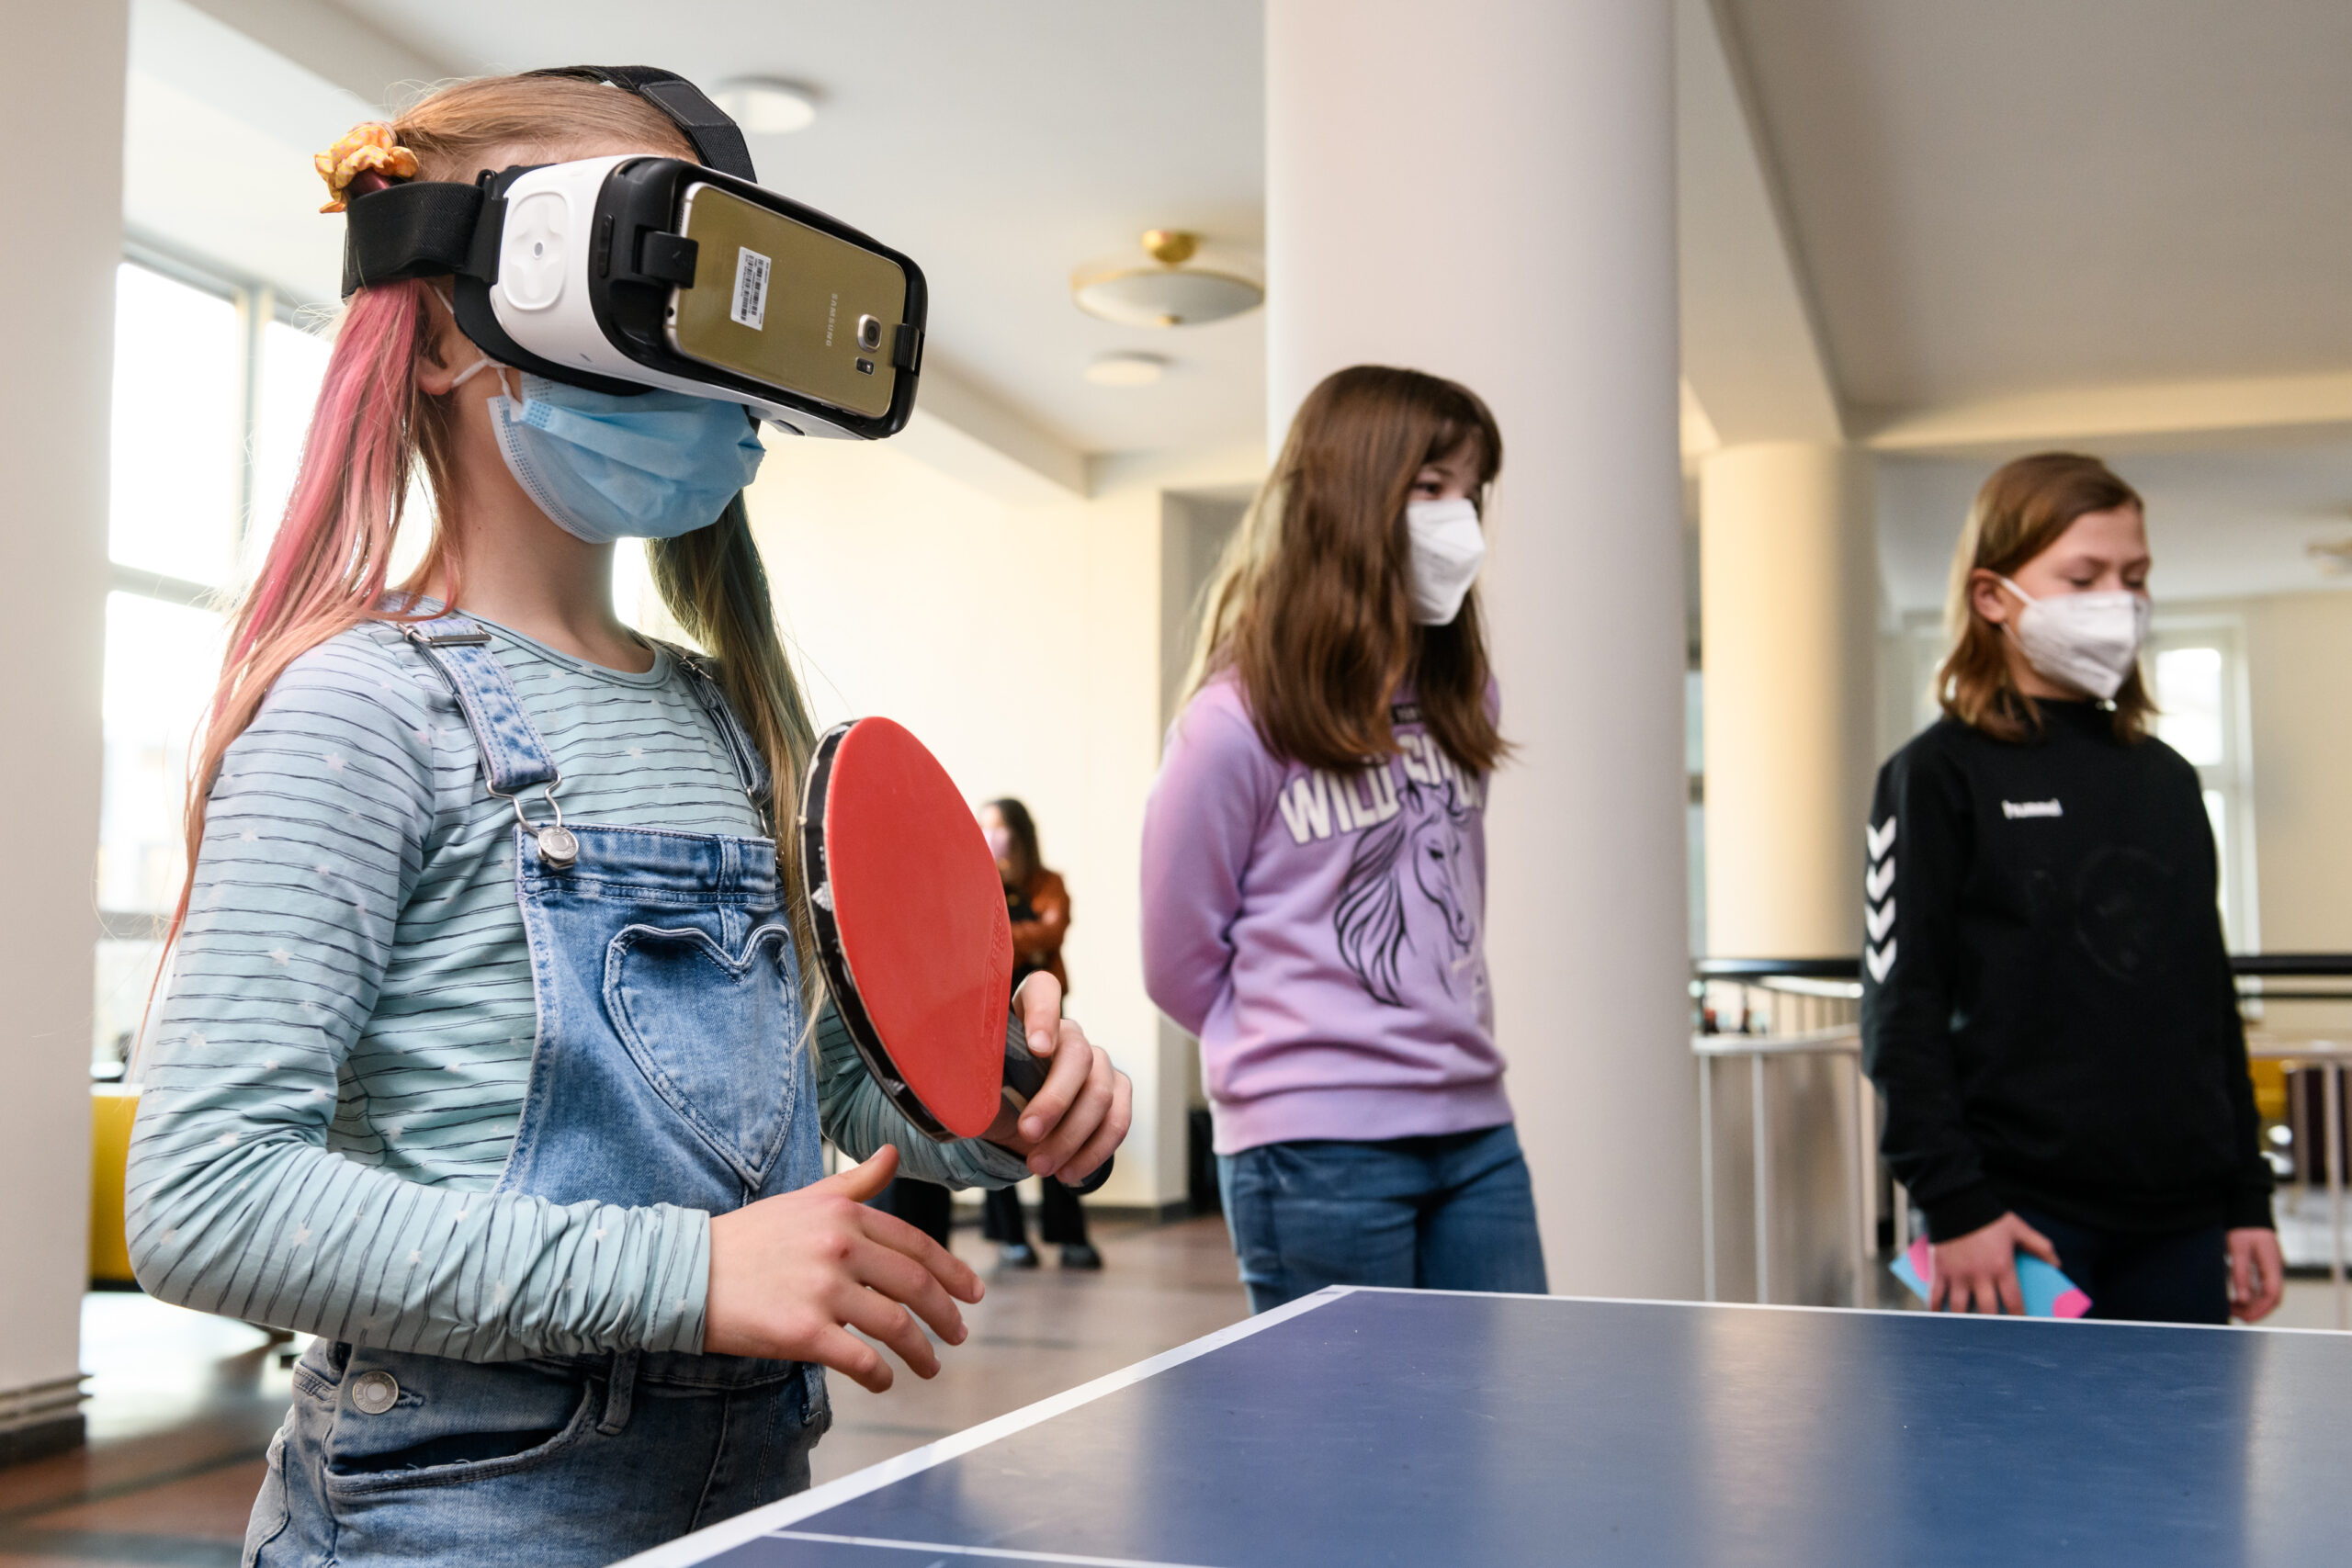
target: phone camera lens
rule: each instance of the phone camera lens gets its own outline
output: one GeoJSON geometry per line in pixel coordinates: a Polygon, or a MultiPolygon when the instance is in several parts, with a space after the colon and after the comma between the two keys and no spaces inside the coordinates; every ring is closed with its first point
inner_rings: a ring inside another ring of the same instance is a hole
{"type": "Polygon", "coordinates": [[[856,325],[856,340],[859,346],[868,351],[879,348],[882,333],[882,323],[873,315],[861,315],[856,325]]]}

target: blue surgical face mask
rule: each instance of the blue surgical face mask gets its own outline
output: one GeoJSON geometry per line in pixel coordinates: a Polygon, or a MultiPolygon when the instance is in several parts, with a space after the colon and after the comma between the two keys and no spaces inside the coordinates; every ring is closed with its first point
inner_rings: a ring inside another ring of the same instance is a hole
{"type": "Polygon", "coordinates": [[[520,400],[503,392],[488,400],[493,430],[506,465],[525,491],[552,521],[585,542],[603,544],[623,537],[672,538],[711,525],[756,474],[764,452],[742,405],[659,390],[627,396],[596,392],[523,374],[520,400]]]}

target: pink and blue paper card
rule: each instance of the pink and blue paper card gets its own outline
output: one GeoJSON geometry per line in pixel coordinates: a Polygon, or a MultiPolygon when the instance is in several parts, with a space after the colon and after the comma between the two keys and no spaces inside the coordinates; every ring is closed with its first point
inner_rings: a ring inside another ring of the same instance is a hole
{"type": "MultiPolygon", "coordinates": [[[[2090,1298],[2060,1270],[2022,1249],[2016,1256],[2016,1268],[2028,1317],[2078,1318],[2087,1314],[2092,1304],[2090,1298]]],[[[1897,1279],[1923,1301],[1928,1300],[1928,1277],[1930,1269],[1930,1245],[1927,1238],[1919,1238],[1889,1267],[1897,1279]]]]}

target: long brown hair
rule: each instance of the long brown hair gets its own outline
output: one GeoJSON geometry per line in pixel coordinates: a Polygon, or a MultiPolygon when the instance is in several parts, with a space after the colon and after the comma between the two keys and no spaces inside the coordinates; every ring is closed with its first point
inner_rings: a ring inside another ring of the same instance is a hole
{"type": "MultiPolygon", "coordinates": [[[[2008,577],[2052,546],[2079,516],[2129,506],[2145,513],[2138,493],[2097,457],[2056,451],[2021,457],[2004,466],[1987,479],[1976,496],[1954,554],[1945,613],[1950,650],[1938,668],[1936,693],[1943,712],[2000,740],[2017,742],[2038,737],[2042,728],[2038,707],[2016,684],[2006,653],[2003,631],[1974,610],[1971,573],[1981,569],[2008,577]]],[[[2155,707],[2136,666],[2113,698],[2113,728],[2119,739],[2132,741],[2143,737],[2155,707]]]]}
{"type": "MultiPolygon", "coordinates": [[[[184,927],[212,784],[227,748],[247,728],[274,682],[300,655],[365,621],[411,618],[387,603],[389,564],[411,478],[421,471],[442,513],[453,499],[448,404],[418,386],[417,364],[432,336],[432,281],[414,279],[357,289],[344,310],[283,521],[254,583],[232,612],[228,653],[193,763],[185,818],[187,874],[166,936],[184,927]]],[[[769,829],[788,807],[815,739],[807,710],[778,639],[765,577],[740,494],[712,525],[649,547],[653,580],[676,623],[711,656],[719,685],[760,747],[774,779],[769,829]]],[[[693,152],[669,118],[636,95],[572,77],[504,76],[467,81],[426,96],[391,124],[396,140],[419,156],[421,179],[470,181],[488,157],[559,162],[583,146],[644,147],[691,159],[693,152]]],[[[463,603],[457,536],[437,521],[420,566],[400,587],[412,593],[438,577],[453,607],[463,603]]],[[[797,875],[795,835],[777,833],[787,908],[805,955],[811,936],[797,875]]]]}
{"type": "Polygon", "coordinates": [[[1459,767],[1482,775],[1509,751],[1487,704],[1489,663],[1475,586],[1453,621],[1441,626],[1418,626],[1412,615],[1405,508],[1417,471],[1471,443],[1475,446],[1480,509],[1501,465],[1501,438],[1493,416],[1477,395],[1457,383],[1409,369],[1361,365],[1331,374],[1308,395],[1295,416],[1274,468],[1228,546],[1205,597],[1190,690],[1230,668],[1244,689],[1257,730],[1271,750],[1309,766],[1342,768],[1396,752],[1389,701],[1408,676],[1427,729],[1459,767]]]}

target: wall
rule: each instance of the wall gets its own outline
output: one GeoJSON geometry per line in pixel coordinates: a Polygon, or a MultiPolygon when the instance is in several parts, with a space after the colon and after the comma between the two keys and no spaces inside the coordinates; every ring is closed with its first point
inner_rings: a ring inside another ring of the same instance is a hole
{"type": "Polygon", "coordinates": [[[2252,739],[2257,886],[2262,943],[2269,952],[2352,952],[2352,592],[2278,594],[2234,602],[2245,626],[2252,739]]]}
{"type": "Polygon", "coordinates": [[[77,1439],[78,1305],[86,1277],[89,1168],[88,1055],[96,925],[94,874],[98,810],[113,284],[121,242],[121,131],[128,37],[124,4],[91,3],[11,8],[12,55],[40,64],[0,98],[0,144],[40,153],[9,161],[0,177],[13,210],[39,214],[40,243],[11,244],[0,257],[0,295],[15,302],[5,329],[6,362],[15,371],[0,392],[0,469],[8,475],[9,513],[0,525],[0,579],[17,590],[0,626],[0,662],[19,672],[0,711],[17,765],[0,773],[0,818],[14,825],[0,929],[0,1459],[77,1439]]]}
{"type": "Polygon", "coordinates": [[[1069,1009],[1134,1078],[1136,1122],[1103,1202],[1159,1206],[1182,1194],[1182,1062],[1169,1057],[1142,982],[1137,942],[1137,859],[1142,805],[1157,766],[1160,726],[1160,487],[1144,479],[1111,484],[1100,496],[1027,505],[1005,502],[888,446],[776,439],[751,501],[786,635],[797,656],[820,726],[857,715],[888,714],[922,736],[972,800],[1014,794],[1033,808],[1046,860],[1069,880],[1074,909],[1066,955],[1074,983],[1069,1009]]]}

